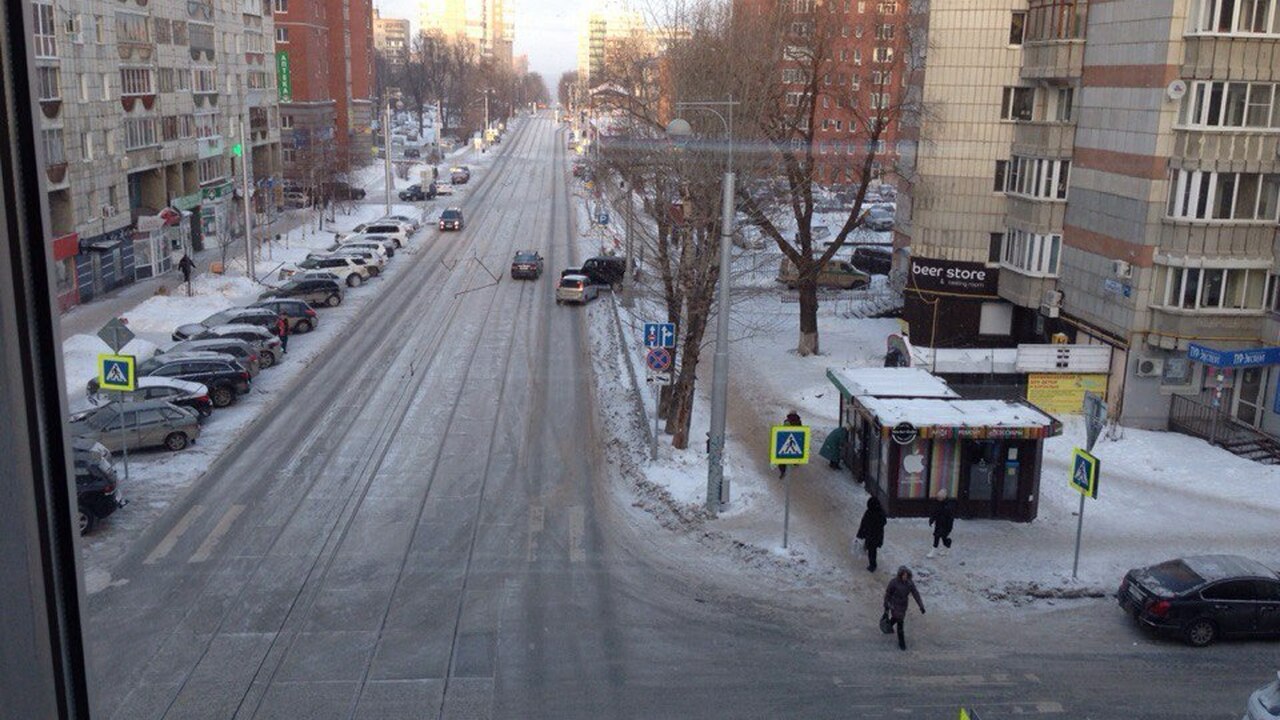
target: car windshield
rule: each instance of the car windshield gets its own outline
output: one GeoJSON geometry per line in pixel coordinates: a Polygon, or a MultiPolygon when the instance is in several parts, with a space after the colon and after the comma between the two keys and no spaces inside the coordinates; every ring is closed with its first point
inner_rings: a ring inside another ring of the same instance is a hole
{"type": "Polygon", "coordinates": [[[538,259],[537,255],[530,253],[520,253],[514,256],[514,262],[527,263],[535,263],[538,259]]]}
{"type": "Polygon", "coordinates": [[[84,421],[87,426],[96,431],[100,431],[106,428],[117,419],[120,415],[115,405],[110,405],[93,413],[84,421]]]}
{"type": "Polygon", "coordinates": [[[1147,569],[1148,574],[1158,587],[1153,589],[1162,589],[1171,594],[1176,594],[1184,592],[1205,583],[1205,579],[1190,568],[1185,561],[1179,559],[1165,562],[1151,567],[1147,569]]]}
{"type": "Polygon", "coordinates": [[[461,219],[461,212],[454,210],[447,210],[442,213],[441,218],[447,220],[461,219]]]}

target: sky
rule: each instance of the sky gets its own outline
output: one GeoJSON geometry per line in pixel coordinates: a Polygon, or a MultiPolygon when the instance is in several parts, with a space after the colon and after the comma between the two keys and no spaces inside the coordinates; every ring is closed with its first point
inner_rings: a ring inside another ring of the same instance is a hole
{"type": "MultiPolygon", "coordinates": [[[[528,54],[531,70],[540,73],[553,93],[561,73],[576,68],[577,37],[587,0],[511,0],[516,5],[515,36],[515,54],[528,54]]],[[[375,6],[379,8],[384,17],[410,18],[416,30],[420,13],[420,0],[375,0],[375,6]]]]}

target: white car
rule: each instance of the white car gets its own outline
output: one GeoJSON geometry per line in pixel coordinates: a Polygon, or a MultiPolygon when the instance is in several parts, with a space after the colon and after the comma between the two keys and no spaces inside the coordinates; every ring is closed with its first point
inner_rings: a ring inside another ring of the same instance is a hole
{"type": "Polygon", "coordinates": [[[387,262],[385,254],[381,252],[381,247],[374,248],[347,246],[343,246],[331,253],[333,257],[346,257],[356,259],[362,262],[372,276],[380,275],[387,262]]]}
{"type": "Polygon", "coordinates": [[[455,188],[451,183],[445,182],[437,182],[436,187],[438,196],[453,195],[455,194],[455,188]]]}
{"type": "Polygon", "coordinates": [[[1248,701],[1246,714],[1242,720],[1280,720],[1280,672],[1277,672],[1277,678],[1267,685],[1252,693],[1248,701]]]}
{"type": "Polygon", "coordinates": [[[344,237],[339,240],[339,246],[345,246],[354,243],[367,243],[380,245],[385,249],[388,257],[392,257],[397,249],[402,247],[402,243],[398,240],[396,236],[380,234],[355,234],[344,237]]]}
{"type": "Polygon", "coordinates": [[[344,250],[349,249],[358,249],[369,250],[377,254],[384,263],[391,258],[395,250],[394,244],[389,240],[385,241],[381,241],[375,238],[347,240],[341,242],[332,250],[336,254],[340,253],[344,250]]]}
{"type": "Polygon", "coordinates": [[[393,237],[397,243],[397,247],[403,246],[408,240],[409,232],[397,222],[376,222],[357,226],[352,234],[341,238],[343,240],[350,239],[357,235],[385,235],[393,237]]]}
{"type": "Polygon", "coordinates": [[[421,224],[418,220],[406,215],[388,215],[370,224],[375,225],[385,223],[392,223],[400,225],[408,234],[419,228],[421,224]]]}
{"type": "Polygon", "coordinates": [[[296,266],[291,268],[287,267],[281,269],[281,278],[286,279],[301,271],[316,270],[323,271],[334,275],[349,287],[357,287],[372,274],[369,269],[355,259],[350,257],[333,256],[326,254],[312,254],[296,266]]]}

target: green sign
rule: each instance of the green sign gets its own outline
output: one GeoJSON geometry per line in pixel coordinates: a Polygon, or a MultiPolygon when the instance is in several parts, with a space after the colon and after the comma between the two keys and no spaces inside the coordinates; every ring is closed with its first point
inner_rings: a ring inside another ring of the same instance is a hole
{"type": "Polygon", "coordinates": [[[277,86],[278,90],[278,98],[280,102],[292,102],[291,66],[288,51],[276,51],[277,86]]]}
{"type": "Polygon", "coordinates": [[[216,200],[231,194],[233,185],[230,181],[226,181],[219,185],[205,188],[201,191],[203,200],[216,200]]]}
{"type": "Polygon", "coordinates": [[[202,196],[200,192],[196,192],[188,195],[176,197],[170,202],[171,206],[178,210],[188,211],[192,211],[199,206],[202,200],[202,196]]]}

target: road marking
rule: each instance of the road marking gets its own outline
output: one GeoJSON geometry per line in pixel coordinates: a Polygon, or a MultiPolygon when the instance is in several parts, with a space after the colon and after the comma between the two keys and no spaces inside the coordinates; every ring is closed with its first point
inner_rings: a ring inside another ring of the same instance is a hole
{"type": "Polygon", "coordinates": [[[199,563],[208,560],[215,548],[228,531],[235,520],[245,509],[245,505],[232,505],[223,515],[210,534],[198,548],[188,561],[188,563],[199,563]]]}
{"type": "Polygon", "coordinates": [[[152,564],[165,557],[172,551],[180,537],[187,531],[193,522],[201,516],[205,507],[201,505],[195,505],[176,523],[170,531],[144,560],[144,564],[152,564]]]}
{"type": "Polygon", "coordinates": [[[544,529],[545,515],[545,511],[543,506],[530,506],[529,513],[529,522],[527,548],[526,559],[530,562],[536,561],[537,557],[538,541],[538,534],[544,529]]]}
{"type": "Polygon", "coordinates": [[[585,550],[583,546],[585,522],[585,512],[582,506],[576,505],[570,507],[569,528],[569,556],[571,562],[582,562],[585,558],[585,550]]]}

